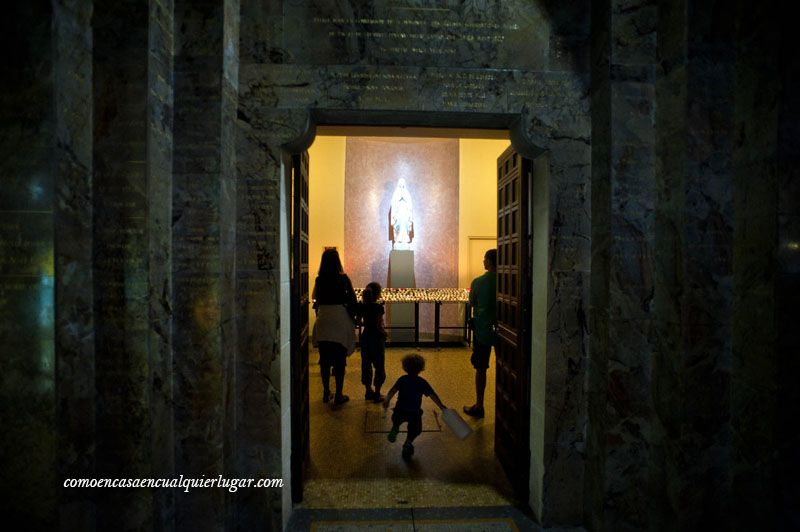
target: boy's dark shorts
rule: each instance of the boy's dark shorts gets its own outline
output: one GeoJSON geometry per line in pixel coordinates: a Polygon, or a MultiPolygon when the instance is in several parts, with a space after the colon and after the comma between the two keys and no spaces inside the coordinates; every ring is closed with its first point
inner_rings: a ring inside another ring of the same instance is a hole
{"type": "Polygon", "coordinates": [[[473,338],[473,351],[471,357],[471,363],[476,370],[484,369],[488,369],[492,345],[490,344],[485,344],[473,338]]]}
{"type": "Polygon", "coordinates": [[[421,434],[422,430],[422,410],[412,412],[395,409],[392,416],[392,422],[394,426],[398,427],[403,423],[408,422],[407,431],[408,440],[412,440],[421,434]]]}

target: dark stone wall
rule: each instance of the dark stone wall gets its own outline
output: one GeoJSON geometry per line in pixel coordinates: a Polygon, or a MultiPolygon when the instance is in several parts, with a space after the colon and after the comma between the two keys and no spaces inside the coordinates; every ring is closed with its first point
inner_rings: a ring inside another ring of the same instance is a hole
{"type": "Polygon", "coordinates": [[[727,495],[730,484],[730,401],[732,310],[734,302],[732,250],[734,225],[733,160],[734,131],[732,114],[734,79],[734,12],[723,2],[691,2],[687,11],[688,24],[686,125],[687,151],[684,188],[683,243],[683,294],[681,299],[683,339],[681,362],[683,372],[682,395],[683,428],[679,441],[682,452],[695,456],[691,464],[683,464],[685,484],[672,508],[680,517],[678,522],[685,527],[728,526],[731,513],[727,495]],[[692,511],[681,510],[688,499],[692,511]]]}
{"type": "Polygon", "coordinates": [[[56,132],[53,65],[52,6],[46,0],[10,5],[1,24],[0,41],[8,53],[0,67],[3,88],[0,103],[0,340],[0,373],[2,380],[0,391],[0,422],[3,428],[0,447],[0,498],[5,519],[31,523],[32,527],[41,529],[55,526],[57,502],[55,368],[54,341],[54,259],[53,251],[54,143],[56,132]]]}
{"type": "Polygon", "coordinates": [[[653,305],[655,277],[655,90],[657,38],[657,5],[653,2],[612,2],[594,4],[593,118],[592,309],[594,313],[590,368],[587,381],[590,392],[589,410],[590,456],[587,475],[587,521],[597,528],[636,529],[645,527],[648,520],[650,483],[648,463],[651,459],[651,437],[654,431],[652,393],[655,315],[653,305]]]}
{"type": "Polygon", "coordinates": [[[732,464],[732,504],[737,522],[743,529],[756,526],[777,529],[795,529],[800,523],[796,502],[798,490],[794,480],[800,469],[797,429],[792,426],[798,410],[797,374],[797,304],[800,288],[797,282],[799,250],[797,246],[798,187],[797,170],[797,83],[798,59],[787,51],[794,35],[786,9],[773,3],[753,5],[743,2],[738,5],[736,61],[735,68],[737,82],[734,101],[735,161],[734,202],[735,207],[733,345],[731,400],[732,464]]]}
{"type": "MultiPolygon", "coordinates": [[[[151,0],[149,4],[147,72],[147,140],[148,262],[148,313],[149,383],[150,469],[152,477],[176,474],[174,418],[175,398],[174,383],[173,323],[174,317],[173,272],[170,266],[173,262],[172,228],[174,80],[173,75],[174,37],[174,11],[173,0],[151,0]]],[[[152,490],[152,516],[153,528],[159,530],[171,530],[175,528],[175,491],[165,488],[152,490]]]]}
{"type": "Polygon", "coordinates": [[[8,49],[15,51],[4,64],[2,109],[4,126],[2,187],[3,239],[3,326],[12,328],[3,332],[3,398],[3,486],[13,490],[3,498],[5,519],[28,529],[169,528],[172,517],[168,490],[99,490],[63,487],[64,479],[172,476],[172,466],[169,243],[171,165],[172,5],[166,2],[106,4],[95,9],[91,2],[63,1],[14,6],[2,33],[8,49]]]}
{"type": "MultiPolygon", "coordinates": [[[[92,20],[94,49],[93,60],[94,145],[93,158],[93,264],[96,364],[96,476],[104,478],[148,475],[149,442],[148,329],[148,252],[146,145],[147,61],[147,6],[134,2],[96,4],[92,20]]],[[[150,527],[151,505],[144,490],[97,490],[97,527],[104,528],[123,526],[150,527]]]]}
{"type": "Polygon", "coordinates": [[[778,6],[673,1],[652,3],[593,4],[593,178],[592,349],[587,381],[590,397],[585,523],[593,528],[612,530],[693,530],[707,527],[745,529],[786,527],[792,517],[788,504],[796,490],[788,480],[797,470],[796,432],[782,427],[796,412],[797,399],[789,375],[796,375],[796,361],[786,353],[796,349],[796,338],[786,325],[797,315],[785,302],[797,298],[795,234],[792,229],[796,217],[795,126],[796,93],[788,80],[796,68],[781,52],[789,37],[780,31],[778,6]],[[648,9],[644,22],[636,17],[648,9]]]}
{"type": "MultiPolygon", "coordinates": [[[[102,478],[141,478],[173,474],[171,446],[172,378],[170,338],[171,288],[171,161],[172,111],[171,48],[172,6],[168,3],[116,2],[95,4],[92,18],[93,48],[93,264],[95,333],[96,445],[96,476],[102,478]]],[[[123,490],[97,490],[97,528],[158,528],[171,519],[171,495],[145,489],[123,490]]]]}
{"type": "MultiPolygon", "coordinates": [[[[92,478],[95,473],[95,371],[92,212],[92,38],[91,25],[92,3],[69,0],[53,3],[53,22],[56,129],[55,149],[56,197],[53,205],[55,222],[59,236],[55,242],[55,277],[62,280],[55,283],[55,328],[57,384],[56,388],[58,440],[58,464],[57,473],[60,478],[92,478]]],[[[58,511],[58,523],[80,529],[91,529],[94,525],[95,508],[92,491],[61,488],[58,511]]]]}
{"type": "MultiPolygon", "coordinates": [[[[226,27],[230,22],[225,15],[225,1],[188,2],[180,1],[176,3],[175,84],[175,148],[172,202],[172,224],[174,304],[174,355],[176,408],[175,417],[176,471],[187,476],[213,478],[222,475],[230,478],[231,444],[224,435],[234,432],[231,399],[233,372],[229,361],[233,350],[232,279],[234,210],[235,190],[232,167],[232,144],[223,131],[223,111],[231,94],[223,70],[225,62],[238,59],[226,57],[226,27]]],[[[222,528],[225,524],[227,490],[216,488],[177,494],[176,528],[195,529],[205,527],[222,528]]]]}
{"type": "Polygon", "coordinates": [[[669,439],[678,440],[683,427],[681,402],[682,398],[681,329],[681,296],[683,292],[681,225],[685,203],[684,186],[687,145],[687,124],[686,109],[688,69],[686,65],[687,43],[687,1],[659,2],[658,36],[659,72],[656,88],[656,119],[658,126],[656,134],[657,176],[656,237],[658,244],[656,250],[657,263],[654,305],[658,316],[654,370],[657,376],[654,404],[660,430],[655,435],[653,446],[653,462],[650,473],[654,481],[653,520],[667,529],[679,529],[675,506],[680,497],[678,485],[685,465],[680,458],[677,443],[670,444],[669,439]]]}
{"type": "Polygon", "coordinates": [[[800,388],[796,384],[800,369],[800,330],[797,326],[800,321],[800,249],[800,58],[791,52],[795,34],[791,16],[785,6],[778,10],[778,23],[780,38],[778,52],[781,89],[779,101],[777,161],[778,211],[778,245],[775,313],[777,324],[777,413],[778,424],[775,434],[775,443],[772,455],[777,462],[775,483],[776,525],[785,529],[800,528],[800,514],[796,503],[800,498],[800,486],[796,480],[800,475],[800,431],[791,420],[800,419],[800,388]]]}
{"type": "Polygon", "coordinates": [[[604,515],[606,426],[605,422],[607,397],[606,380],[609,352],[609,316],[608,312],[609,290],[608,284],[611,212],[610,194],[611,170],[611,139],[607,133],[611,128],[611,81],[610,72],[611,26],[611,2],[593,2],[591,8],[591,76],[592,80],[591,103],[592,142],[591,163],[591,187],[592,191],[591,230],[590,320],[591,340],[586,375],[587,403],[587,453],[584,489],[583,515],[585,524],[595,530],[602,529],[604,515]]]}

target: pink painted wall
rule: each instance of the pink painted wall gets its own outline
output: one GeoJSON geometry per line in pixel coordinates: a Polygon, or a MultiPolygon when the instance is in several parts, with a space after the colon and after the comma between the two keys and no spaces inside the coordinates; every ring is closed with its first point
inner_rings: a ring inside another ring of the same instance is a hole
{"type": "MultiPolygon", "coordinates": [[[[405,178],[412,197],[414,224],[415,277],[417,287],[458,287],[458,222],[459,156],[457,139],[348,137],[346,145],[345,170],[345,269],[356,287],[363,287],[373,279],[386,288],[391,243],[388,239],[388,217],[391,197],[399,178],[405,178]]],[[[431,331],[433,324],[433,304],[422,304],[420,318],[422,331],[431,331]]],[[[457,324],[456,305],[444,305],[442,315],[442,324],[457,324]]]]}

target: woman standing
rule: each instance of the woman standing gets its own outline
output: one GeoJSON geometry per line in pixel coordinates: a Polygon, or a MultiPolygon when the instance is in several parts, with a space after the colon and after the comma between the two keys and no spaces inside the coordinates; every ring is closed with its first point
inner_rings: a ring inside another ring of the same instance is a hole
{"type": "Polygon", "coordinates": [[[355,338],[353,313],[356,308],[356,297],[350,280],[344,272],[338,252],[335,248],[328,248],[323,252],[312,295],[317,316],[312,335],[312,343],[319,348],[322,383],[323,387],[323,402],[328,402],[330,398],[329,384],[331,371],[333,372],[336,387],[334,401],[334,405],[339,405],[348,401],[349,397],[342,393],[346,362],[346,358],[355,351],[355,338]]]}

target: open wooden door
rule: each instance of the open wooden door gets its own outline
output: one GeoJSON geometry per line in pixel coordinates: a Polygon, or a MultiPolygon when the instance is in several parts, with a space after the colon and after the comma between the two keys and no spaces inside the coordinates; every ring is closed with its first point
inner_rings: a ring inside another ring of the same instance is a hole
{"type": "Polygon", "coordinates": [[[302,502],[305,470],[309,454],[309,311],[309,252],[308,229],[309,225],[308,204],[309,193],[308,178],[308,151],[292,156],[291,174],[292,178],[291,277],[291,322],[290,326],[291,358],[291,397],[292,411],[291,478],[292,499],[294,503],[302,502]]]}
{"type": "Polygon", "coordinates": [[[498,160],[497,296],[496,389],[495,452],[515,490],[522,499],[527,501],[530,460],[529,438],[530,374],[531,347],[530,343],[531,269],[530,191],[532,176],[532,162],[518,155],[510,145],[498,160]]]}

